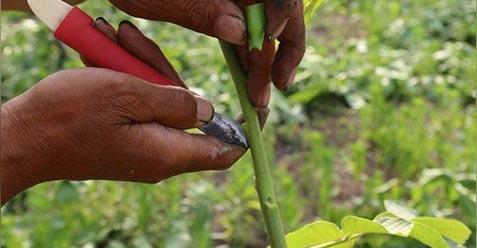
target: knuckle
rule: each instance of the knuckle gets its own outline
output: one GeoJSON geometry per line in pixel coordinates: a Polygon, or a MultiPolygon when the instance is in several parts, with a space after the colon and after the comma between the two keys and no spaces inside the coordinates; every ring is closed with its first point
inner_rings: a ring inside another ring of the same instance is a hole
{"type": "Polygon", "coordinates": [[[102,100],[104,105],[106,105],[110,109],[116,110],[117,112],[126,114],[130,116],[130,117],[134,117],[134,111],[132,110],[139,109],[143,104],[144,95],[143,91],[133,84],[125,82],[120,82],[123,80],[106,80],[101,88],[102,100]]]}
{"type": "Polygon", "coordinates": [[[216,13],[216,7],[212,0],[184,0],[184,6],[186,11],[186,15],[189,20],[191,26],[197,29],[201,32],[205,32],[207,27],[213,27],[214,23],[213,24],[213,19],[212,13],[216,13]]]}
{"type": "Polygon", "coordinates": [[[58,83],[64,81],[74,79],[77,75],[80,70],[76,70],[71,69],[67,70],[62,70],[54,73],[48,76],[39,82],[35,85],[34,89],[44,88],[46,84],[58,83]]]}
{"type": "Polygon", "coordinates": [[[171,89],[171,90],[175,91],[170,94],[165,95],[168,96],[167,103],[170,104],[170,107],[175,110],[175,115],[170,117],[176,119],[172,121],[176,123],[182,123],[187,126],[194,125],[195,119],[190,116],[195,116],[197,111],[197,105],[193,95],[188,91],[186,89],[173,87],[175,88],[171,89]]]}
{"type": "MultiPolygon", "coordinates": [[[[181,89],[177,92],[179,92],[176,97],[177,97],[177,101],[180,105],[184,104],[187,106],[195,106],[196,108],[196,103],[194,98],[192,94],[186,90],[185,89],[181,89]]],[[[194,109],[195,111],[195,108],[194,109]]]]}
{"type": "Polygon", "coordinates": [[[104,74],[103,76],[98,83],[99,86],[102,91],[106,94],[116,94],[125,92],[129,86],[122,74],[114,74],[116,75],[108,74],[104,74]]]}
{"type": "Polygon", "coordinates": [[[24,95],[29,100],[35,99],[44,103],[59,102],[63,100],[67,97],[65,93],[70,92],[66,90],[66,85],[71,86],[73,89],[76,85],[80,85],[84,83],[83,76],[79,72],[83,70],[76,69],[74,70],[64,70],[56,72],[48,76],[37,83],[28,91],[24,95]],[[56,97],[49,97],[53,95],[56,97]]]}
{"type": "Polygon", "coordinates": [[[116,102],[117,102],[123,105],[133,107],[137,107],[141,105],[142,99],[141,101],[143,94],[140,92],[136,91],[132,89],[131,90],[127,90],[123,87],[119,87],[110,97],[111,98],[116,102]]]}

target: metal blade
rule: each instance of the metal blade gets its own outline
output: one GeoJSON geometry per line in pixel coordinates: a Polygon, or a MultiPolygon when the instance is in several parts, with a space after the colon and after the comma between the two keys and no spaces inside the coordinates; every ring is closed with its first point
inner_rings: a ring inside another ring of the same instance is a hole
{"type": "Polygon", "coordinates": [[[33,12],[42,22],[46,24],[50,30],[55,31],[66,15],[70,12],[73,7],[66,3],[62,1],[58,0],[28,0],[28,3],[33,12]]]}
{"type": "Polygon", "coordinates": [[[227,143],[231,144],[238,145],[248,148],[248,143],[244,132],[241,126],[235,121],[218,113],[214,113],[212,120],[208,123],[198,128],[205,133],[220,139],[227,143]]]}

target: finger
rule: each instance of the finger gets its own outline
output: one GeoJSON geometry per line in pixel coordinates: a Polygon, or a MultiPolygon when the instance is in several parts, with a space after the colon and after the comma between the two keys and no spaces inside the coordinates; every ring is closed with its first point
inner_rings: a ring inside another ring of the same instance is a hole
{"type": "Polygon", "coordinates": [[[250,100],[255,107],[260,108],[266,107],[270,101],[271,89],[270,85],[271,81],[271,66],[273,62],[275,50],[274,41],[269,42],[264,42],[264,44],[261,51],[255,50],[249,51],[247,45],[243,46],[236,46],[234,49],[241,63],[243,69],[247,74],[248,77],[247,86],[248,95],[250,100]]]}
{"type": "Polygon", "coordinates": [[[138,0],[134,1],[126,0],[109,0],[116,6],[131,15],[144,18],[170,22],[190,29],[199,32],[236,44],[244,44],[246,37],[245,19],[242,12],[235,4],[228,0],[204,0],[200,1],[192,0],[178,0],[174,1],[168,0],[158,0],[154,1],[148,0],[138,0]]]}
{"type": "Polygon", "coordinates": [[[136,112],[135,121],[138,122],[145,122],[154,121],[166,126],[170,127],[183,129],[187,128],[198,127],[210,121],[214,112],[212,105],[206,100],[199,96],[193,95],[185,89],[167,86],[157,87],[151,87],[157,85],[148,85],[143,93],[140,97],[145,101],[145,105],[143,109],[137,108],[133,105],[136,112]]]}
{"type": "Polygon", "coordinates": [[[305,49],[305,31],[303,13],[303,3],[299,0],[298,5],[299,7],[295,9],[296,11],[293,17],[288,22],[283,32],[279,35],[278,39],[280,42],[279,48],[276,54],[272,67],[273,74],[272,75],[272,80],[277,88],[282,90],[286,90],[293,84],[297,68],[304,55],[305,49]]]}
{"type": "Polygon", "coordinates": [[[261,52],[255,49],[249,52],[249,59],[248,78],[247,85],[248,95],[253,105],[258,108],[266,108],[269,104],[271,93],[271,68],[275,54],[275,50],[274,41],[269,42],[265,42],[263,46],[261,52]]]}
{"type": "MultiPolygon", "coordinates": [[[[264,42],[261,52],[255,49],[250,52],[247,44],[235,47],[235,51],[241,63],[242,67],[247,74],[248,81],[247,82],[247,88],[249,99],[254,106],[258,108],[265,108],[268,104],[270,100],[271,89],[270,85],[271,79],[271,66],[274,58],[275,50],[275,45],[274,41],[264,42]]],[[[239,0],[235,3],[243,10],[257,1],[254,0],[239,0]]]]}
{"type": "Polygon", "coordinates": [[[180,130],[161,126],[155,123],[150,123],[139,125],[131,125],[128,129],[129,133],[128,136],[132,137],[132,145],[125,148],[128,157],[131,161],[135,161],[139,166],[135,166],[134,173],[134,177],[145,179],[150,182],[156,182],[169,177],[189,172],[208,170],[221,170],[229,168],[232,165],[244,154],[246,150],[239,146],[227,144],[214,137],[200,134],[190,134],[180,130]]]}
{"type": "MultiPolygon", "coordinates": [[[[97,18],[93,24],[94,27],[104,34],[113,41],[117,43],[117,37],[116,32],[112,25],[103,18],[99,17],[100,18],[97,18]]],[[[88,60],[88,59],[81,55],[80,57],[82,61],[86,66],[91,67],[98,67],[93,63],[89,61],[88,60]]]]}
{"type": "Polygon", "coordinates": [[[267,23],[266,36],[269,40],[273,40],[277,38],[284,29],[288,21],[295,12],[295,10],[299,7],[301,0],[264,0],[267,19],[267,23]]]}
{"type": "Polygon", "coordinates": [[[102,17],[98,17],[94,23],[94,27],[100,31],[112,40],[112,41],[117,42],[117,34],[113,26],[103,18],[102,17]]]}
{"type": "Polygon", "coordinates": [[[214,137],[200,134],[181,134],[177,133],[179,139],[174,139],[177,143],[181,143],[178,147],[182,148],[180,153],[175,153],[171,158],[175,164],[179,164],[183,163],[183,167],[177,171],[173,171],[173,175],[180,173],[207,170],[221,170],[229,168],[233,164],[246,152],[246,149],[240,146],[225,143],[214,137]]]}
{"type": "Polygon", "coordinates": [[[126,74],[116,73],[114,77],[116,78],[107,92],[108,103],[117,111],[116,115],[120,124],[157,122],[165,126],[182,129],[197,127],[202,125],[210,121],[213,115],[213,107],[208,101],[198,96],[195,96],[187,90],[176,86],[165,86],[155,85],[126,74]]]}
{"type": "Polygon", "coordinates": [[[122,21],[119,26],[117,35],[119,44],[133,55],[163,74],[174,82],[176,86],[187,88],[182,79],[167,59],[157,44],[145,36],[135,25],[128,21],[122,21]]]}

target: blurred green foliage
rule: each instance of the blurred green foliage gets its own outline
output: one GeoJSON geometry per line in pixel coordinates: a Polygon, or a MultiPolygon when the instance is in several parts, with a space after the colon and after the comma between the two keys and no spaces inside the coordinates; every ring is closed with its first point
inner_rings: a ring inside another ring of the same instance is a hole
{"type": "MultiPolygon", "coordinates": [[[[300,67],[296,85],[287,93],[273,92],[272,114],[265,132],[286,231],[295,230],[303,224],[319,219],[337,222],[343,217],[350,214],[371,218],[379,212],[385,199],[400,199],[424,215],[460,219],[475,233],[465,246],[475,248],[476,205],[475,188],[475,170],[477,161],[476,62],[475,35],[475,0],[360,0],[334,0],[324,2],[309,20],[306,55],[300,67]]],[[[254,186],[251,160],[248,154],[227,172],[209,172],[190,174],[167,180],[157,185],[108,182],[56,182],[39,185],[19,195],[2,209],[0,240],[2,247],[161,247],[266,247],[266,238],[254,186]]],[[[90,1],[81,6],[95,16],[103,16],[116,25],[123,19],[131,19],[163,48],[165,53],[192,89],[212,100],[218,111],[236,116],[239,110],[228,72],[215,40],[172,25],[130,18],[103,1],[90,1]]],[[[3,62],[1,68],[3,102],[22,93],[42,78],[58,70],[83,66],[75,53],[54,40],[46,28],[24,14],[1,13],[1,45],[3,62]]],[[[379,237],[360,241],[359,247],[420,247],[417,243],[397,238],[379,237]]]]}

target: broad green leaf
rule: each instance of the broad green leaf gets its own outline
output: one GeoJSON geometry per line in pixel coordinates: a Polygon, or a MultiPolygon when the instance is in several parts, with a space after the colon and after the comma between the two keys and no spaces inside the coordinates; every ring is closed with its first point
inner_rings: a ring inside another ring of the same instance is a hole
{"type": "Polygon", "coordinates": [[[379,214],[373,221],[380,224],[391,234],[401,236],[408,237],[412,230],[414,224],[406,219],[400,218],[391,213],[386,212],[386,213],[379,214]]]}
{"type": "Polygon", "coordinates": [[[465,225],[461,222],[456,220],[431,217],[417,217],[411,221],[424,224],[434,229],[441,234],[454,241],[459,244],[464,244],[471,234],[471,230],[465,225]]]}
{"type": "Polygon", "coordinates": [[[393,214],[398,217],[409,221],[414,218],[417,217],[416,211],[407,207],[402,203],[397,201],[386,200],[385,199],[384,204],[386,211],[387,211],[393,214]]]}
{"type": "Polygon", "coordinates": [[[417,222],[415,222],[411,232],[409,236],[432,248],[447,248],[449,247],[447,243],[444,239],[439,233],[439,232],[432,228],[424,224],[417,222]]]}
{"type": "Polygon", "coordinates": [[[372,233],[383,233],[385,234],[389,232],[381,225],[380,224],[367,219],[355,216],[347,216],[342,219],[342,228],[345,234],[348,235],[353,235],[363,233],[361,234],[372,233]]]}
{"type": "MultiPolygon", "coordinates": [[[[332,241],[336,241],[341,239],[345,237],[342,231],[333,223],[325,221],[319,221],[312,223],[308,224],[297,230],[286,235],[286,240],[289,248],[304,248],[316,246],[325,243],[332,241]]],[[[353,247],[353,242],[349,242],[332,247],[338,248],[353,247]]]]}

